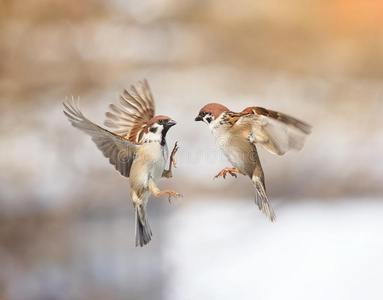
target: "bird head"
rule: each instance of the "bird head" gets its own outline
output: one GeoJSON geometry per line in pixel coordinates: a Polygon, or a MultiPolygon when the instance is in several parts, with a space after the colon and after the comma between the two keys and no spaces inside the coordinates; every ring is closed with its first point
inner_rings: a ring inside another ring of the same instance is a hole
{"type": "Polygon", "coordinates": [[[195,119],[195,121],[202,121],[209,125],[212,122],[217,119],[223,113],[230,110],[228,108],[220,104],[216,103],[211,103],[206,105],[200,110],[198,115],[195,119]]]}
{"type": "Polygon", "coordinates": [[[172,126],[176,125],[176,121],[173,120],[169,117],[161,115],[157,116],[156,116],[149,120],[145,127],[144,131],[143,140],[146,141],[160,141],[161,143],[165,143],[165,138],[168,131],[172,126]]]}

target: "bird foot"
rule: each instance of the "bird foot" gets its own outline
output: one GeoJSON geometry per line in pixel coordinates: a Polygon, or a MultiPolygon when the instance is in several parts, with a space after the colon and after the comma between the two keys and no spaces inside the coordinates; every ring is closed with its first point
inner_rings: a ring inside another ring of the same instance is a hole
{"type": "Polygon", "coordinates": [[[161,191],[159,194],[159,195],[166,194],[166,192],[169,196],[168,199],[170,204],[171,202],[171,197],[174,196],[175,198],[182,197],[183,197],[182,195],[172,190],[163,190],[165,191],[161,191]]]}
{"type": "Polygon", "coordinates": [[[176,169],[176,163],[174,157],[179,148],[178,145],[178,140],[175,144],[170,156],[169,169],[170,171],[172,167],[172,164],[176,169]]]}
{"type": "Polygon", "coordinates": [[[226,167],[228,168],[225,168],[218,173],[214,178],[215,179],[221,176],[223,176],[224,179],[226,179],[226,174],[228,173],[233,176],[237,178],[237,174],[234,173],[242,173],[236,168],[226,167]]]}

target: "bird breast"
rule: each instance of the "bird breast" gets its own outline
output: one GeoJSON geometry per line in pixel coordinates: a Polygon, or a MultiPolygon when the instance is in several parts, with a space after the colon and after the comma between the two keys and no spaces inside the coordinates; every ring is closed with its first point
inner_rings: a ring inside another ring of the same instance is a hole
{"type": "Polygon", "coordinates": [[[130,183],[131,189],[146,189],[150,177],[157,184],[160,179],[165,168],[168,155],[168,150],[167,145],[161,146],[159,142],[153,142],[151,143],[146,143],[142,144],[141,148],[138,152],[134,161],[132,165],[130,179],[130,183]]]}
{"type": "Polygon", "coordinates": [[[253,144],[251,144],[245,136],[228,128],[216,127],[212,132],[215,138],[217,143],[231,164],[236,168],[242,172],[250,176],[253,172],[259,160],[256,148],[253,144]]]}

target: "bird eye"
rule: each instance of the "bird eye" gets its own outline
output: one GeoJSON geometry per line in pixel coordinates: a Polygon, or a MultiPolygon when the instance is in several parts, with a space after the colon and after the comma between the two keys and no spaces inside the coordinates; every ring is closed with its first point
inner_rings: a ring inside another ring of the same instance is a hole
{"type": "Polygon", "coordinates": [[[164,124],[164,120],[162,119],[161,118],[158,122],[159,126],[160,125],[164,124]]]}

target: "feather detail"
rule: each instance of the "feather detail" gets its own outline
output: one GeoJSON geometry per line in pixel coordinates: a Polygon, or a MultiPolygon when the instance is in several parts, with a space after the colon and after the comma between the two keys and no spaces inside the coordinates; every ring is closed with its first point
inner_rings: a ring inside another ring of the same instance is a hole
{"type": "Polygon", "coordinates": [[[252,179],[254,186],[256,190],[256,195],[255,202],[260,210],[269,218],[271,222],[275,221],[276,217],[273,209],[267,197],[265,189],[264,184],[261,179],[257,176],[253,176],[252,179]]]}
{"type": "Polygon", "coordinates": [[[116,170],[120,172],[122,176],[129,177],[130,175],[130,169],[138,149],[140,146],[130,142],[124,138],[99,126],[87,119],[82,113],[79,107],[79,102],[76,103],[72,97],[71,101],[67,99],[63,104],[65,108],[64,113],[71,123],[75,127],[90,135],[93,141],[97,146],[99,150],[101,150],[105,157],[109,158],[110,163],[115,166],[116,170]]]}
{"type": "Polygon", "coordinates": [[[231,127],[242,117],[242,114],[229,111],[223,114],[222,122],[228,126],[231,127]]]}
{"type": "Polygon", "coordinates": [[[140,143],[146,126],[147,122],[154,117],[155,111],[153,97],[148,83],[145,79],[144,81],[140,81],[138,87],[131,85],[129,90],[124,90],[119,99],[119,106],[112,104],[108,107],[112,110],[106,113],[106,118],[105,125],[110,128],[116,133],[126,138],[133,143],[140,143]]]}
{"type": "Polygon", "coordinates": [[[306,138],[311,132],[312,127],[304,122],[285,114],[259,107],[249,107],[241,112],[242,116],[240,124],[246,126],[250,126],[250,132],[248,132],[248,141],[262,147],[274,154],[282,155],[291,150],[299,151],[303,148],[306,138]]]}
{"type": "Polygon", "coordinates": [[[141,205],[140,204],[135,207],[135,242],[136,246],[140,246],[141,247],[147,244],[151,241],[152,232],[148,221],[146,217],[145,208],[141,205]]]}

